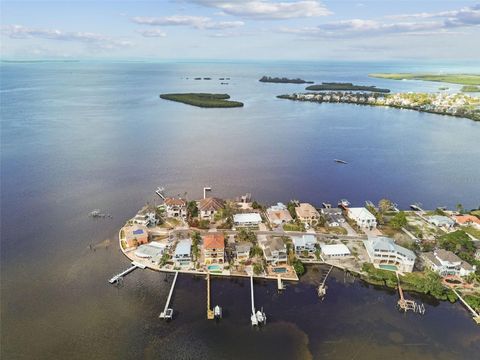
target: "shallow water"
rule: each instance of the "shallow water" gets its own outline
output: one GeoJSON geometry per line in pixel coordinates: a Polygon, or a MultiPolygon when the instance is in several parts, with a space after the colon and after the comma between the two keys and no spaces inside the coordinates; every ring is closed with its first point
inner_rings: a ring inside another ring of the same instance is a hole
{"type": "Polygon", "coordinates": [[[366,286],[359,282],[343,284],[343,273],[337,273],[323,302],[317,298],[314,284],[319,274],[312,269],[302,281],[278,296],[274,282],[255,283],[256,303],[264,306],[270,322],[263,330],[250,329],[249,285],[245,280],[213,280],[212,300],[225,308],[226,317],[220,324],[205,321],[205,280],[180,275],[173,302],[177,318],[168,325],[158,319],[169,289],[163,274],[137,270],[126,278],[120,290],[108,284],[107,279],[129,265],[117,247],[116,234],[120,226],[146,202],[156,201],[153,189],[162,184],[171,195],[187,193],[188,198],[200,197],[202,186],[211,185],[216,196],[231,197],[249,191],[259,200],[267,202],[287,201],[293,197],[318,204],[346,197],[355,205],[389,196],[402,207],[419,200],[427,207],[462,203],[467,207],[479,206],[480,167],[475,166],[480,154],[480,124],[467,120],[386,108],[372,108],[340,104],[308,104],[276,99],[275,95],[302,90],[302,85],[262,84],[257,81],[263,74],[306,78],[317,81],[351,81],[399,90],[435,90],[440,84],[389,81],[367,78],[366,73],[412,68],[412,64],[232,63],[81,63],[1,64],[1,312],[2,359],[89,358],[115,359],[124,358],[291,358],[363,359],[370,358],[473,359],[480,350],[480,334],[464,309],[459,304],[431,303],[424,317],[399,314],[395,309],[396,293],[366,286]],[[158,99],[158,93],[178,91],[210,91],[231,93],[232,99],[246,102],[242,109],[200,109],[158,99]],[[113,214],[113,219],[93,220],[86,215],[96,207],[113,214]],[[194,76],[232,77],[229,86],[221,86],[219,81],[193,81],[194,76]],[[350,161],[346,167],[333,163],[334,157],[350,161]]]}

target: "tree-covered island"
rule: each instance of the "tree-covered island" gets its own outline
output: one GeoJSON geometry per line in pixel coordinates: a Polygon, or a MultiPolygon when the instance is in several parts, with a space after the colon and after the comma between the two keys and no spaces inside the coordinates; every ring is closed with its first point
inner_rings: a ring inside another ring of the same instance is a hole
{"type": "Polygon", "coordinates": [[[173,101],[204,108],[222,108],[243,107],[244,105],[242,102],[227,100],[230,99],[230,95],[226,94],[200,93],[170,93],[168,94],[161,94],[160,98],[167,100],[173,101]]]}
{"type": "Polygon", "coordinates": [[[307,81],[299,78],[295,79],[290,79],[283,77],[282,78],[276,77],[263,76],[259,81],[261,82],[278,83],[288,83],[299,84],[303,84],[307,83],[308,84],[312,84],[315,82],[311,81],[307,81]]]}
{"type": "Polygon", "coordinates": [[[322,82],[321,84],[312,85],[307,87],[306,90],[313,91],[365,91],[372,92],[389,93],[391,90],[387,89],[378,88],[375,86],[355,85],[351,83],[329,82],[322,82]]]}

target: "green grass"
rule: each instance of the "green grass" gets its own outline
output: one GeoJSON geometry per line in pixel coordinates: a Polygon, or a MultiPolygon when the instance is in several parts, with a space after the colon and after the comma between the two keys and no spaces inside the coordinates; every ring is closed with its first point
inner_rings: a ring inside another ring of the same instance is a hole
{"type": "Polygon", "coordinates": [[[426,74],[404,73],[374,73],[369,75],[370,77],[381,78],[395,80],[401,80],[405,79],[431,81],[465,85],[480,85],[480,74],[443,74],[439,75],[433,74],[426,74]]]}
{"type": "Polygon", "coordinates": [[[230,101],[230,96],[227,94],[196,93],[195,93],[172,93],[168,94],[161,94],[160,98],[164,99],[178,102],[199,107],[208,108],[224,108],[239,107],[243,107],[243,103],[236,101],[230,101]]]}
{"type": "Polygon", "coordinates": [[[480,88],[479,86],[467,85],[466,85],[461,88],[462,93],[463,92],[480,92],[480,88]]]}
{"type": "Polygon", "coordinates": [[[283,229],[286,231],[305,231],[303,224],[296,224],[288,223],[283,225],[283,229]]]}
{"type": "Polygon", "coordinates": [[[480,240],[480,230],[477,229],[472,226],[468,226],[466,227],[462,227],[462,230],[467,233],[480,240]]]}
{"type": "Polygon", "coordinates": [[[388,93],[391,91],[388,89],[375,88],[377,87],[375,86],[353,85],[352,83],[334,83],[336,82],[330,83],[324,82],[321,84],[313,85],[306,87],[306,90],[317,91],[327,90],[336,91],[362,91],[377,92],[388,93]]]}

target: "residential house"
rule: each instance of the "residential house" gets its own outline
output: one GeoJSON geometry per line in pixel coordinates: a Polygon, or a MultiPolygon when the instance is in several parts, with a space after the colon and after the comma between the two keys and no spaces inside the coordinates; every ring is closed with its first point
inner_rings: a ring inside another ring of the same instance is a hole
{"type": "Polygon", "coordinates": [[[306,251],[309,253],[315,252],[316,249],[315,246],[317,244],[317,240],[315,235],[304,235],[302,236],[292,236],[292,241],[294,245],[294,249],[296,254],[299,255],[306,251]]]}
{"type": "Polygon", "coordinates": [[[342,210],[339,208],[323,208],[320,212],[324,215],[326,222],[326,224],[330,227],[336,227],[341,226],[341,224],[345,222],[345,220],[342,215],[342,210]]]}
{"type": "Polygon", "coordinates": [[[347,208],[347,214],[349,218],[355,221],[357,225],[361,228],[366,228],[371,229],[376,228],[377,224],[377,222],[375,216],[369,211],[366,208],[362,207],[359,207],[355,208],[347,208]]]}
{"type": "Polygon", "coordinates": [[[351,256],[351,253],[347,246],[343,244],[321,244],[320,246],[322,254],[327,258],[335,259],[336,258],[343,258],[351,256]]]}
{"type": "Polygon", "coordinates": [[[290,222],[293,220],[291,215],[286,206],[282,203],[277,203],[277,204],[278,205],[272,206],[266,210],[267,216],[268,219],[271,224],[277,226],[290,222]]]}
{"type": "Polygon", "coordinates": [[[166,244],[161,243],[157,242],[151,242],[151,243],[140,245],[134,253],[137,257],[145,259],[150,259],[151,263],[157,264],[160,262],[161,258],[166,247],[166,244]]]}
{"type": "Polygon", "coordinates": [[[393,239],[386,237],[371,237],[367,240],[364,240],[364,244],[371,262],[377,267],[390,270],[396,269],[402,272],[412,272],[416,258],[416,255],[410,250],[396,244],[393,239]]]}
{"type": "Polygon", "coordinates": [[[239,262],[248,260],[250,256],[250,251],[253,245],[249,242],[240,242],[235,245],[235,249],[236,257],[239,262]]]}
{"type": "Polygon", "coordinates": [[[145,226],[153,226],[157,225],[158,221],[154,212],[148,212],[144,214],[137,214],[133,219],[133,223],[145,226]]]}
{"type": "Polygon", "coordinates": [[[478,229],[480,229],[480,219],[473,215],[458,215],[454,217],[455,222],[459,225],[464,226],[472,226],[478,229]]]}
{"type": "Polygon", "coordinates": [[[264,241],[259,243],[263,251],[266,260],[268,264],[276,265],[288,262],[287,261],[287,251],[286,246],[282,238],[278,237],[269,237],[264,241]]]}
{"type": "Polygon", "coordinates": [[[224,208],[224,201],[221,199],[213,197],[209,197],[204,199],[203,199],[198,202],[199,217],[202,219],[207,220],[213,220],[215,216],[220,210],[224,208]]]}
{"type": "Polygon", "coordinates": [[[185,200],[180,198],[166,198],[164,202],[167,217],[169,217],[176,218],[174,217],[186,218],[187,214],[187,204],[185,200]]]}
{"type": "Polygon", "coordinates": [[[238,227],[251,227],[258,226],[262,221],[260,214],[256,213],[243,213],[239,214],[235,214],[233,217],[234,225],[238,227]]]}
{"type": "Polygon", "coordinates": [[[189,265],[191,263],[192,259],[191,253],[192,241],[191,239],[183,239],[178,242],[173,256],[173,261],[179,266],[189,265]]]}
{"type": "Polygon", "coordinates": [[[450,228],[454,226],[455,222],[455,221],[450,218],[446,216],[438,215],[434,215],[427,218],[429,223],[430,223],[438,227],[450,228]]]}
{"type": "Polygon", "coordinates": [[[470,274],[476,270],[475,266],[471,266],[470,264],[466,262],[461,259],[455,254],[453,252],[442,249],[439,249],[432,252],[428,252],[422,255],[425,262],[426,267],[436,272],[442,276],[453,275],[461,276],[465,276],[470,274]]]}
{"type": "Polygon", "coordinates": [[[223,264],[224,262],[225,250],[225,246],[224,235],[220,233],[216,233],[214,234],[208,234],[203,237],[204,262],[207,265],[216,263],[217,264],[223,264]]]}
{"type": "Polygon", "coordinates": [[[128,248],[136,247],[143,244],[147,244],[149,240],[148,230],[146,226],[137,224],[129,226],[123,228],[124,235],[124,239],[128,248]]]}
{"type": "Polygon", "coordinates": [[[307,203],[300,203],[299,206],[295,207],[295,212],[298,219],[305,224],[308,224],[309,226],[313,226],[317,224],[320,217],[320,215],[318,212],[311,204],[307,203]]]}

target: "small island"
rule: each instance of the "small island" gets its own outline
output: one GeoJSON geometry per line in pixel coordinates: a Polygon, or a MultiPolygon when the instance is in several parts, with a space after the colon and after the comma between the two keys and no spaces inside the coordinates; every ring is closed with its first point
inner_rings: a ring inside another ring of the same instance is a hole
{"type": "Polygon", "coordinates": [[[351,83],[329,82],[322,82],[322,84],[312,85],[307,87],[306,90],[313,91],[366,91],[373,92],[388,93],[391,91],[388,89],[384,89],[373,86],[355,85],[351,83]]]}
{"type": "Polygon", "coordinates": [[[466,85],[462,87],[460,91],[465,92],[480,92],[480,87],[478,86],[470,85],[466,85]]]}
{"type": "Polygon", "coordinates": [[[371,77],[387,79],[394,80],[418,80],[440,82],[455,84],[466,85],[480,85],[480,74],[441,74],[399,73],[373,73],[368,75],[371,77]]]}
{"type": "Polygon", "coordinates": [[[258,81],[262,82],[275,83],[288,83],[299,84],[303,84],[307,83],[308,84],[312,84],[315,82],[311,81],[307,81],[299,78],[295,79],[290,79],[283,77],[284,78],[274,77],[264,76],[258,81]]]}
{"type": "Polygon", "coordinates": [[[168,94],[161,94],[160,98],[167,100],[179,102],[186,104],[204,108],[222,108],[243,107],[244,105],[242,102],[227,100],[230,99],[230,95],[226,94],[198,93],[172,93],[168,94]]]}

